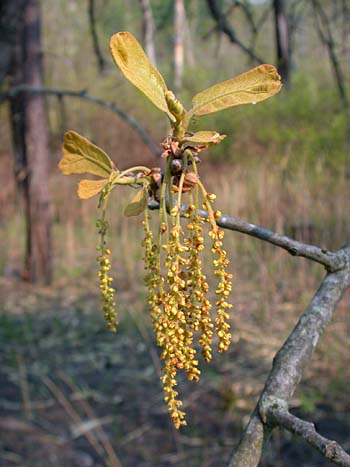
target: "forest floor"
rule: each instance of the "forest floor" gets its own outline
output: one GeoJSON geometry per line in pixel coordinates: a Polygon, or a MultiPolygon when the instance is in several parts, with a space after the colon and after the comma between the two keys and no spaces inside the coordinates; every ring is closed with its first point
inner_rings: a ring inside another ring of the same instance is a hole
{"type": "MultiPolygon", "coordinates": [[[[187,413],[188,426],[178,431],[174,430],[167,413],[159,378],[160,364],[141,290],[126,290],[118,295],[122,312],[120,328],[116,335],[109,333],[99,312],[99,297],[87,278],[67,282],[57,281],[53,287],[31,287],[16,279],[0,278],[0,466],[46,467],[75,466],[171,467],[217,467],[225,466],[262,388],[271,366],[273,356],[293,327],[301,310],[295,310],[293,304],[281,298],[272,305],[276,318],[259,323],[254,312],[261,302],[263,292],[249,283],[240,286],[235,298],[235,311],[232,321],[234,341],[227,355],[214,354],[212,363],[203,366],[200,383],[179,382],[179,391],[187,413]]],[[[325,436],[336,440],[349,450],[350,419],[348,390],[350,381],[349,356],[343,345],[349,346],[349,294],[340,304],[334,321],[325,334],[292,404],[293,410],[316,424],[319,431],[325,436]]],[[[260,466],[269,467],[311,467],[334,465],[324,461],[313,449],[286,433],[275,432],[267,448],[260,466]]]]}

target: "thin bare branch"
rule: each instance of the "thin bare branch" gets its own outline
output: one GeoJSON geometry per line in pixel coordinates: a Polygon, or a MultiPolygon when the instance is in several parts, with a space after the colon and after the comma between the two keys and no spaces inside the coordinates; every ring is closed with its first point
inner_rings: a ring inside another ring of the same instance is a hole
{"type": "MultiPolygon", "coordinates": [[[[243,233],[284,249],[293,256],[300,256],[316,262],[325,266],[326,270],[332,272],[343,269],[346,264],[347,259],[345,253],[341,250],[335,253],[321,248],[317,246],[303,243],[286,236],[256,225],[241,220],[235,217],[224,214],[217,220],[217,224],[222,228],[243,233]]],[[[156,202],[150,200],[149,209],[158,209],[160,205],[156,202]]],[[[207,212],[203,210],[198,211],[202,217],[207,217],[207,212]]],[[[182,206],[181,212],[186,211],[186,206],[182,206]]]]}
{"type": "Polygon", "coordinates": [[[254,237],[267,242],[284,249],[294,256],[300,256],[322,264],[329,271],[335,271],[341,269],[345,263],[343,252],[335,253],[321,248],[317,246],[303,243],[286,236],[270,230],[241,220],[231,216],[223,215],[217,222],[222,227],[228,229],[237,231],[254,237]]]}
{"type": "Polygon", "coordinates": [[[99,43],[96,27],[95,8],[95,4],[94,0],[89,0],[88,9],[90,31],[92,38],[93,43],[93,47],[97,60],[98,67],[101,74],[105,70],[106,66],[106,62],[102,54],[101,49],[99,43]]]}
{"type": "Polygon", "coordinates": [[[24,93],[49,95],[60,96],[64,96],[81,99],[98,105],[109,110],[121,118],[136,131],[143,141],[148,147],[153,154],[157,157],[159,157],[161,153],[160,148],[152,140],[148,134],[134,118],[123,111],[113,103],[104,100],[88,94],[86,90],[76,91],[58,88],[38,87],[33,87],[25,85],[19,85],[9,89],[6,93],[0,94],[0,103],[23,92],[24,93]]]}
{"type": "Polygon", "coordinates": [[[216,0],[207,0],[208,7],[211,14],[213,18],[217,23],[217,27],[219,31],[221,31],[226,34],[230,41],[235,44],[254,61],[258,63],[263,63],[263,60],[254,53],[254,51],[242,43],[237,36],[234,30],[228,22],[225,15],[221,11],[218,4],[217,4],[216,0]]]}
{"type": "Polygon", "coordinates": [[[281,427],[299,436],[320,452],[327,459],[343,467],[350,467],[350,457],[336,441],[330,440],[324,437],[317,432],[314,424],[303,420],[291,414],[283,403],[279,404],[274,400],[272,404],[270,404],[267,415],[269,423],[272,423],[276,426],[281,427]]]}

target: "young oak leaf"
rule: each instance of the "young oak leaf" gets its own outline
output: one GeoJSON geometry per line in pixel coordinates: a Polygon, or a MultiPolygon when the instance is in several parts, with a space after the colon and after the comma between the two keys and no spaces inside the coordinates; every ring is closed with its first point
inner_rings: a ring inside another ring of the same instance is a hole
{"type": "Polygon", "coordinates": [[[113,163],[107,154],[101,149],[79,134],[73,131],[69,131],[64,135],[63,156],[59,163],[59,167],[62,173],[66,175],[73,174],[79,174],[86,173],[99,176],[104,178],[109,177],[114,168],[113,163]]]}
{"type": "Polygon", "coordinates": [[[78,185],[78,195],[80,199],[88,199],[100,193],[109,181],[108,179],[100,179],[98,180],[81,180],[78,185]]]}
{"type": "Polygon", "coordinates": [[[147,205],[147,192],[145,188],[142,188],[142,189],[138,191],[131,201],[126,207],[124,211],[124,214],[126,217],[137,216],[140,214],[146,209],[147,205]]]}
{"type": "Polygon", "coordinates": [[[120,32],[111,36],[110,43],[110,51],[115,62],[125,77],[127,79],[144,94],[161,110],[166,113],[173,122],[175,120],[172,114],[169,112],[167,103],[165,98],[165,94],[168,90],[165,82],[161,74],[150,61],[139,43],[131,33],[127,32],[120,32]]]}
{"type": "Polygon", "coordinates": [[[215,144],[219,144],[227,135],[222,135],[215,131],[200,131],[195,133],[191,136],[186,136],[181,140],[180,144],[181,148],[201,146],[205,146],[207,147],[215,144]]]}
{"type": "Polygon", "coordinates": [[[280,91],[282,85],[276,69],[273,65],[266,64],[262,64],[234,78],[217,84],[195,95],[192,101],[193,107],[188,114],[200,116],[216,112],[230,107],[239,105],[259,102],[273,96],[280,91]]]}

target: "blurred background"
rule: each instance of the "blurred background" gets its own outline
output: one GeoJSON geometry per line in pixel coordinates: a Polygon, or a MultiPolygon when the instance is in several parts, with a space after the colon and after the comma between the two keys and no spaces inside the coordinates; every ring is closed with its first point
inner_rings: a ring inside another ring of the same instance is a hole
{"type": "MultiPolygon", "coordinates": [[[[135,165],[159,166],[160,144],[169,130],[167,119],[127,82],[113,64],[108,49],[110,35],[123,29],[132,32],[188,109],[194,93],[264,62],[277,65],[285,86],[277,96],[255,106],[243,106],[194,120],[191,130],[215,130],[228,135],[222,144],[205,152],[199,169],[205,185],[217,195],[216,207],[223,212],[331,250],[337,250],[350,236],[350,0],[41,0],[2,0],[0,7],[0,345],[0,466],[151,466],[218,467],[228,464],[231,452],[263,386],[273,358],[315,292],[324,274],[323,268],[238,233],[228,232],[225,238],[233,275],[232,348],[224,355],[215,354],[211,365],[203,365],[200,383],[181,382],[179,389],[187,414],[188,426],[176,433],[168,416],[159,377],[161,368],[148,313],[143,276],[140,218],[125,219],[122,212],[133,192],[128,188],[116,190],[109,207],[114,278],[117,290],[120,327],[116,336],[107,332],[100,309],[96,259],[96,199],[81,202],[76,195],[77,179],[62,176],[57,169],[64,133],[71,128],[103,147],[120,169],[135,165]]],[[[349,449],[350,326],[349,297],[347,293],[325,333],[292,403],[293,411],[316,423],[320,433],[349,449]]],[[[288,433],[275,433],[264,455],[261,466],[322,466],[331,465],[288,433]]]]}

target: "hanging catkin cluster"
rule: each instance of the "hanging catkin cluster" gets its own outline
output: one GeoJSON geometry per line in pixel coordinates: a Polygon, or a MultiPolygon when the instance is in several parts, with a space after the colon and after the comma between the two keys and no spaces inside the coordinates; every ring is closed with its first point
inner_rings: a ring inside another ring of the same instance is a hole
{"type": "Polygon", "coordinates": [[[112,286],[110,252],[106,242],[108,227],[106,216],[107,204],[112,190],[120,184],[140,188],[123,213],[127,216],[137,216],[143,213],[145,278],[152,321],[164,365],[162,380],[167,405],[176,429],[186,424],[185,413],[181,410],[182,404],[178,397],[176,377],[180,369],[185,372],[189,380],[198,381],[200,373],[197,348],[201,348],[201,354],[206,362],[211,361],[214,338],[219,352],[227,351],[231,340],[229,311],[232,306],[229,302],[232,275],[228,271],[229,261],[223,246],[224,233],[216,224],[221,215],[220,211],[214,209],[215,195],[206,191],[198,173],[199,154],[209,146],[220,143],[226,137],[215,131],[201,131],[191,134],[188,129],[192,117],[204,115],[238,105],[258,102],[276,94],[281,88],[280,78],[273,65],[261,65],[235,78],[213,86],[193,96],[191,108],[188,112],[168,89],[162,76],[149,60],[137,40],[128,31],[112,35],[110,46],[113,59],[125,77],[150,99],[168,117],[171,127],[169,134],[162,144],[165,169],[138,166],[119,171],[105,152],[77,133],[70,131],[65,135],[62,158],[59,165],[63,174],[90,174],[100,178],[93,180],[80,180],[78,188],[79,198],[86,199],[98,195],[101,214],[96,224],[100,238],[97,261],[99,265],[98,276],[104,315],[110,330],[116,332],[117,326],[115,291],[112,286]],[[212,257],[212,271],[216,281],[215,293],[209,293],[209,281],[202,268],[205,253],[210,250],[212,257]],[[152,214],[158,218],[158,230],[153,232],[150,226],[151,212],[148,207],[151,202],[159,209],[152,214]],[[215,299],[210,301],[211,295],[215,295],[215,299]]]}
{"type": "Polygon", "coordinates": [[[211,360],[214,331],[217,335],[219,352],[227,350],[231,339],[228,310],[233,306],[227,301],[231,288],[231,275],[226,270],[229,263],[222,245],[224,233],[218,228],[215,218],[216,212],[211,208],[215,197],[207,193],[194,171],[192,179],[197,179],[189,194],[190,202],[183,213],[186,222],[180,222],[183,182],[186,178],[186,172],[181,172],[178,190],[173,184],[173,175],[166,173],[161,191],[160,207],[159,214],[162,219],[156,241],[148,223],[149,214],[146,210],[144,223],[145,235],[143,245],[145,250],[144,259],[147,272],[145,282],[149,292],[148,297],[152,319],[158,345],[162,348],[161,357],[164,361],[162,380],[167,404],[176,428],[186,424],[184,412],[180,408],[183,404],[178,398],[176,375],[182,369],[187,375],[188,379],[198,381],[200,373],[196,345],[197,340],[204,358],[207,362],[211,360]],[[202,269],[202,255],[205,250],[205,241],[203,229],[205,223],[209,224],[208,235],[211,245],[214,273],[218,279],[216,291],[217,299],[215,303],[216,313],[211,313],[211,304],[208,297],[209,288],[206,276],[202,269]],[[177,191],[176,204],[171,210],[170,220],[167,221],[166,188],[170,199],[177,191]],[[199,204],[206,209],[207,217],[203,218],[199,213],[199,204]]]}

